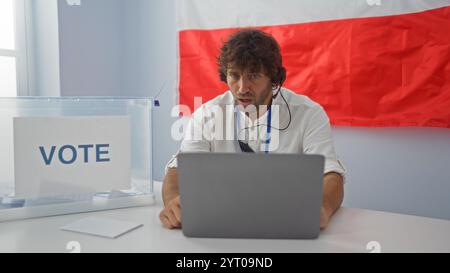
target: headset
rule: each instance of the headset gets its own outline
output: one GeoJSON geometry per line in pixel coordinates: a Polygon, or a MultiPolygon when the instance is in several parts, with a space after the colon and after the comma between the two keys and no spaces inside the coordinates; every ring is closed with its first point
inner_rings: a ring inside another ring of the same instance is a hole
{"type": "Polygon", "coordinates": [[[272,98],[276,98],[278,94],[279,93],[280,93],[281,86],[282,86],[286,78],[286,70],[284,67],[280,67],[279,66],[277,75],[274,76],[272,80],[272,83],[275,88],[278,87],[277,93],[273,94],[272,98]]]}
{"type": "Polygon", "coordinates": [[[291,118],[291,113],[289,105],[286,100],[281,91],[282,84],[283,84],[286,78],[286,70],[284,67],[280,67],[279,70],[279,71],[276,77],[277,77],[276,85],[274,86],[278,86],[278,90],[276,92],[272,97],[273,99],[277,97],[278,94],[280,94],[285,103],[288,110],[289,116],[289,120],[287,125],[283,128],[276,128],[270,125],[269,126],[274,129],[281,131],[287,130],[289,127],[291,122],[292,116],[291,118]]]}
{"type": "MultiPolygon", "coordinates": [[[[277,68],[278,70],[276,75],[272,77],[271,81],[273,85],[273,86],[277,86],[281,87],[284,82],[286,78],[286,70],[283,66],[277,68]]],[[[219,73],[220,79],[222,82],[227,83],[227,79],[225,71],[220,70],[219,73]]]]}
{"type": "MultiPolygon", "coordinates": [[[[278,67],[278,73],[274,76],[273,76],[271,80],[273,87],[274,85],[274,90],[276,90],[277,91],[273,93],[272,97],[273,99],[277,97],[279,93],[285,103],[288,110],[289,116],[289,120],[287,125],[283,128],[277,128],[273,126],[264,124],[259,124],[255,126],[246,127],[241,129],[238,133],[239,135],[242,130],[244,130],[252,128],[256,128],[260,126],[270,126],[270,128],[280,131],[283,131],[288,129],[291,123],[292,115],[291,116],[291,111],[289,105],[286,100],[281,91],[281,88],[286,78],[286,70],[285,68],[281,66],[282,67],[278,67]]],[[[227,83],[226,76],[224,72],[220,70],[219,76],[220,74],[220,80],[223,82],[227,83]]]]}

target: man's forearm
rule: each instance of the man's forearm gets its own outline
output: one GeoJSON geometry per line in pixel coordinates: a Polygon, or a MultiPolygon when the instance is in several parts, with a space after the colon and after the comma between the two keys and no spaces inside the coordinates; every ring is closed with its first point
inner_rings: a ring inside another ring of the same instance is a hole
{"type": "Polygon", "coordinates": [[[329,215],[327,216],[330,217],[338,209],[339,209],[342,203],[344,194],[343,185],[343,179],[340,174],[333,172],[325,174],[323,182],[323,200],[322,205],[323,207],[329,215]]]}
{"type": "Polygon", "coordinates": [[[179,195],[178,179],[177,170],[176,168],[169,168],[166,175],[165,174],[164,181],[162,191],[162,197],[164,204],[166,204],[173,199],[179,195]]]}

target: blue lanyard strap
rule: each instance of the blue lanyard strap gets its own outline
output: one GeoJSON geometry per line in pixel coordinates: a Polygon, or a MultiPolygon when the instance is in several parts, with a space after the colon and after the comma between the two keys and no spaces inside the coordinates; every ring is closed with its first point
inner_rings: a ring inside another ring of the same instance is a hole
{"type": "Polygon", "coordinates": [[[265,145],[266,143],[265,153],[268,154],[269,152],[270,139],[271,127],[271,105],[268,112],[267,125],[266,134],[266,138],[265,145]]]}

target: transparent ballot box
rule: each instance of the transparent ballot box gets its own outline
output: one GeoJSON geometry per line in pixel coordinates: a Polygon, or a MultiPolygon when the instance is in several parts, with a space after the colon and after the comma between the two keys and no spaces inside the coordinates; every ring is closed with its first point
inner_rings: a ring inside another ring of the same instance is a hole
{"type": "Polygon", "coordinates": [[[18,97],[16,98],[0,98],[0,221],[110,209],[137,206],[154,204],[152,172],[152,98],[114,97],[18,97]]]}

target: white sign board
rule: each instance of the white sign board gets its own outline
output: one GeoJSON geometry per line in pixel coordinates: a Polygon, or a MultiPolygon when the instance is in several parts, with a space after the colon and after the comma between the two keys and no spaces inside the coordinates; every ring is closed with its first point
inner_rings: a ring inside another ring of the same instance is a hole
{"type": "Polygon", "coordinates": [[[14,157],[15,195],[23,197],[36,197],[60,195],[87,192],[95,192],[116,189],[129,189],[131,184],[130,122],[127,116],[88,116],[84,117],[15,117],[13,121],[14,133],[14,157]]]}

